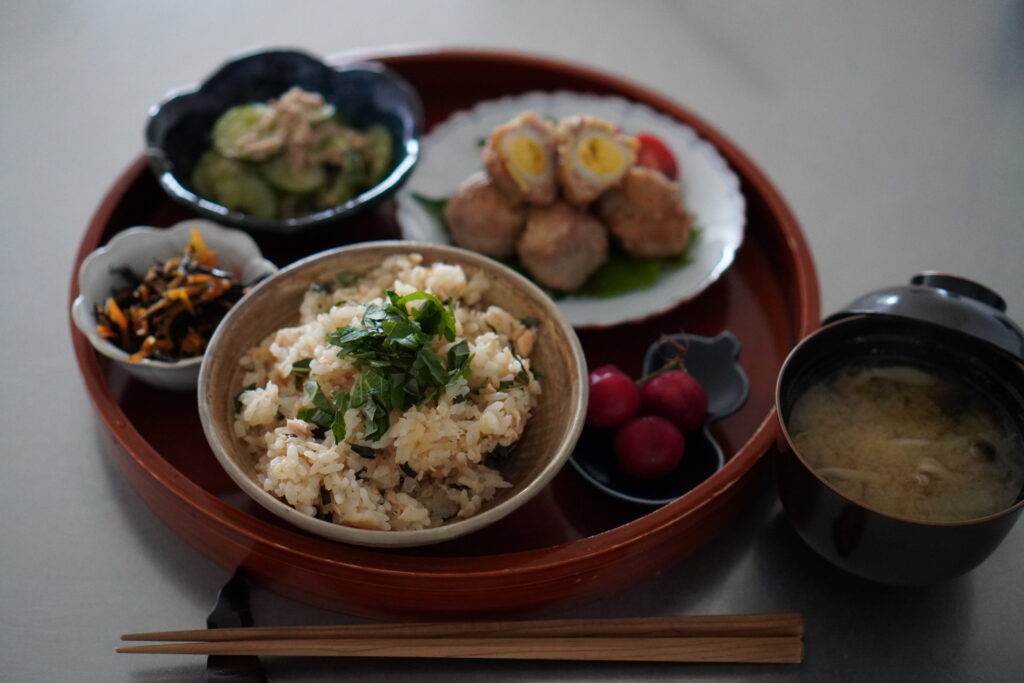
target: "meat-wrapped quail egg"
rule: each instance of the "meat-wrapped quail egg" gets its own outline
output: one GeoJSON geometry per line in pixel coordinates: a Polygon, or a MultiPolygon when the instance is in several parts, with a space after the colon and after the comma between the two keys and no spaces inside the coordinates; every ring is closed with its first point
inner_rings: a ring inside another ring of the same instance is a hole
{"type": "Polygon", "coordinates": [[[606,192],[596,203],[594,209],[626,251],[634,255],[645,258],[660,258],[678,255],[687,245],[691,229],[691,217],[684,205],[679,185],[669,180],[659,171],[638,166],[631,169],[618,186],[606,192]]]}
{"type": "Polygon", "coordinates": [[[497,188],[511,198],[542,206],[552,203],[557,196],[555,173],[555,144],[553,127],[533,112],[527,110],[511,121],[494,129],[486,142],[482,154],[484,166],[497,188]]]}
{"type": "Polygon", "coordinates": [[[609,237],[603,225],[586,211],[563,202],[558,202],[550,206],[533,208],[530,212],[525,229],[519,238],[516,248],[521,264],[532,277],[542,284],[557,290],[572,291],[579,289],[596,269],[607,261],[609,237]]]}
{"type": "Polygon", "coordinates": [[[635,164],[638,146],[637,140],[619,133],[614,125],[609,122],[583,115],[562,119],[556,130],[558,161],[558,178],[565,199],[574,204],[581,205],[591,202],[609,188],[617,184],[629,169],[635,164]]]}
{"type": "Polygon", "coordinates": [[[526,222],[527,205],[514,202],[496,188],[488,175],[481,171],[471,176],[462,183],[447,203],[444,213],[453,241],[460,246],[496,258],[514,257],[516,242],[526,222]]]}

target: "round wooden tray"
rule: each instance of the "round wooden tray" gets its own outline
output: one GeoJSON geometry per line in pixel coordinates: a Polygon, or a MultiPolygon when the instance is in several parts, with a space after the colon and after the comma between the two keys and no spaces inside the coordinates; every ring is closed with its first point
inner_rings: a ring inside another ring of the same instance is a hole
{"type": "MultiPolygon", "coordinates": [[[[75,353],[88,390],[106,427],[111,455],[130,484],[168,526],[204,554],[225,567],[245,566],[250,576],[273,591],[312,604],[370,617],[408,619],[496,616],[604,596],[684,556],[721,533],[741,509],[757,479],[751,473],[776,436],[773,405],[775,377],[789,348],[819,324],[818,284],[809,251],[794,216],[764,174],[722,134],[675,103],[629,82],[582,67],[535,56],[481,51],[426,50],[356,55],[381,59],[408,79],[424,98],[427,128],[480,100],[524,91],[561,89],[618,95],[643,102],[688,124],[716,146],[740,177],[747,204],[747,236],[730,270],[694,301],[642,322],[579,333],[591,367],[612,362],[636,376],[647,346],[663,333],[685,331],[709,336],[730,329],[742,343],[740,361],[750,380],[750,396],[742,410],[716,424],[715,434],[729,457],[724,468],[679,500],[655,510],[615,500],[586,484],[572,468],[566,466],[550,486],[525,507],[492,527],[447,544],[401,551],[371,550],[330,542],[286,526],[246,497],[219,467],[203,436],[193,394],[170,394],[141,385],[97,356],[86,339],[71,326],[75,353]]],[[[141,157],[126,170],[102,201],[81,242],[75,264],[117,232],[133,225],[167,226],[190,215],[163,195],[141,157]]],[[[344,226],[287,238],[273,235],[258,237],[265,254],[280,265],[325,248],[358,241],[400,237],[391,203],[344,226]]],[[[72,275],[71,300],[77,295],[77,277],[72,275]]]]}

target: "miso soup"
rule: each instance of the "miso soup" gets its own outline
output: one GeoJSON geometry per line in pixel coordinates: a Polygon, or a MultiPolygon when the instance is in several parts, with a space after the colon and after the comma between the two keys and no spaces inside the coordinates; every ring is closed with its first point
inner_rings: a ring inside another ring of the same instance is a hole
{"type": "Polygon", "coordinates": [[[1014,504],[1024,483],[1024,446],[1020,431],[1004,409],[967,382],[907,365],[854,365],[836,370],[803,393],[794,404],[786,425],[799,452],[818,474],[850,498],[880,512],[904,519],[927,522],[950,522],[970,520],[996,513],[1014,504]]]}

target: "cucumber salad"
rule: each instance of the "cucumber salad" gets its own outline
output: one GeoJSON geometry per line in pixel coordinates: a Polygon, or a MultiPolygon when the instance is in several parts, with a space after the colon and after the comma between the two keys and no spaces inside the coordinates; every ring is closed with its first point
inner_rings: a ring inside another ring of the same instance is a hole
{"type": "Polygon", "coordinates": [[[283,219],[303,216],[341,204],[379,183],[392,170],[393,142],[387,127],[376,123],[363,130],[357,130],[347,125],[341,114],[319,94],[294,87],[276,99],[235,106],[220,116],[213,126],[211,147],[201,156],[192,172],[191,183],[194,191],[201,196],[231,209],[266,219],[283,219]]]}

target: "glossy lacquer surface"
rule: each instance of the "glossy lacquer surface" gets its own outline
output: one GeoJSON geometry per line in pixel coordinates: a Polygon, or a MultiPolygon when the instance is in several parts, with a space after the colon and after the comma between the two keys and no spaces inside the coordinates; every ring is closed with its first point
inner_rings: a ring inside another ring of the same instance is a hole
{"type": "Polygon", "coordinates": [[[1018,359],[970,333],[924,320],[880,314],[862,314],[843,318],[827,324],[800,342],[787,359],[779,376],[777,402],[781,433],[777,471],[779,496],[793,528],[816,553],[854,575],[890,585],[926,585],[961,575],[984,561],[1008,534],[1024,508],[1024,491],[1019,491],[1012,506],[982,518],[951,522],[924,522],[894,517],[843,494],[815,469],[799,450],[787,425],[795,402],[810,386],[838,368],[854,363],[904,363],[935,372],[945,369],[1005,410],[1004,418],[1020,433],[1024,433],[1024,368],[1018,359]]]}
{"type": "MultiPolygon", "coordinates": [[[[643,102],[688,124],[716,146],[741,179],[747,205],[747,235],[733,265],[718,282],[693,301],[642,322],[579,333],[590,366],[613,363],[636,376],[648,346],[662,334],[683,331],[710,336],[729,329],[741,343],[740,364],[750,380],[750,397],[739,411],[715,424],[713,432],[726,455],[725,467],[680,499],[656,510],[608,498],[567,467],[529,504],[489,528],[449,543],[410,550],[368,550],[324,540],[287,527],[242,494],[216,462],[202,434],[194,396],[170,394],[143,386],[100,361],[80,333],[72,332],[76,355],[87,387],[109,434],[110,454],[126,478],[159,517],[198,550],[226,567],[245,566],[253,580],[285,595],[322,606],[368,616],[407,618],[501,615],[603,596],[672,562],[727,530],[756,480],[749,475],[778,436],[773,411],[775,377],[790,347],[819,324],[818,283],[805,240],[790,210],[763,173],[723,135],[679,105],[629,83],[578,66],[521,55],[488,52],[428,51],[386,55],[383,61],[410,82],[423,97],[427,128],[480,99],[543,88],[615,94],[643,102]]],[[[77,261],[121,230],[136,224],[169,225],[191,214],[166,199],[141,158],[128,168],[103,200],[81,242],[77,261]]],[[[257,237],[264,254],[281,266],[326,248],[359,241],[400,237],[389,202],[341,226],[304,232],[301,239],[265,234],[257,237]]]]}

